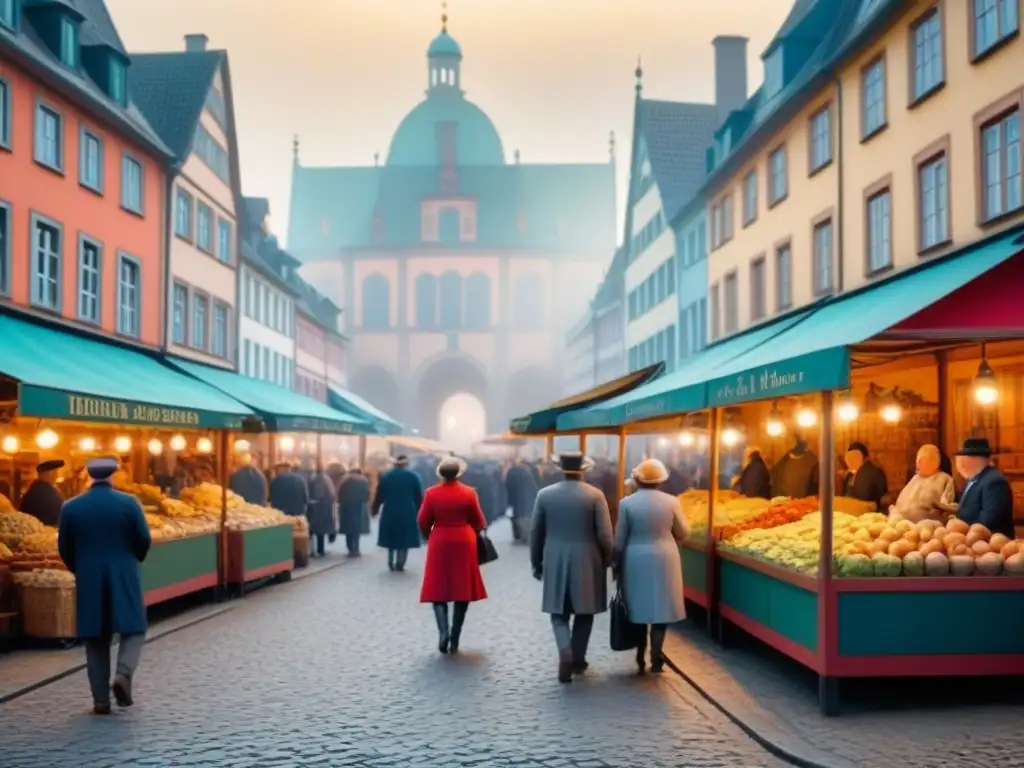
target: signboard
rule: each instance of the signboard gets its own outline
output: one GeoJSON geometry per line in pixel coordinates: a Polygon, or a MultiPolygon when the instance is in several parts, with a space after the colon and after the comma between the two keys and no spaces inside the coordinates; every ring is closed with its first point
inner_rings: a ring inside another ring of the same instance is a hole
{"type": "Polygon", "coordinates": [[[712,380],[708,385],[709,406],[721,406],[816,392],[844,389],[849,386],[849,352],[845,347],[829,349],[763,366],[752,368],[737,374],[712,380]]]}

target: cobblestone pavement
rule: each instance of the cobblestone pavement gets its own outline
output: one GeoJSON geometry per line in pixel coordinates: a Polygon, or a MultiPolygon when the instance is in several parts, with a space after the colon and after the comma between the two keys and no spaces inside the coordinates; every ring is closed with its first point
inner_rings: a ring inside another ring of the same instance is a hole
{"type": "Polygon", "coordinates": [[[136,682],[136,706],[108,718],[91,716],[84,672],[0,706],[0,764],[7,768],[118,768],[130,766],[229,768],[303,768],[317,766],[460,768],[563,768],[717,766],[744,768],[781,765],[687,687],[672,681],[634,677],[630,655],[607,651],[607,620],[596,625],[588,675],[569,686],[556,683],[554,650],[546,617],[539,612],[539,586],[530,578],[525,549],[511,546],[503,529],[496,535],[501,559],[485,568],[491,600],[471,606],[459,657],[438,655],[431,612],[417,602],[422,557],[415,553],[405,574],[389,574],[378,551],[340,569],[248,597],[240,608],[148,645],[136,682]]]}

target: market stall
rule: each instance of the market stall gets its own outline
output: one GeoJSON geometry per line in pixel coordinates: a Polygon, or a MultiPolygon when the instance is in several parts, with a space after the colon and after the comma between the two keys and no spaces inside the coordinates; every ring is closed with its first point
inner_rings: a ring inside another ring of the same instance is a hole
{"type": "MultiPolygon", "coordinates": [[[[633,393],[632,401],[612,405],[623,415],[709,408],[713,457],[730,448],[755,446],[772,471],[766,498],[735,503],[721,492],[709,496],[707,510],[709,601],[726,630],[739,627],[819,673],[821,709],[828,715],[839,711],[839,680],[850,677],[1004,675],[1024,674],[1024,546],[1011,526],[1000,532],[957,518],[958,508],[947,500],[914,506],[901,491],[939,476],[943,455],[952,454],[965,438],[986,438],[995,449],[994,463],[1007,475],[1014,490],[1018,518],[1022,509],[1019,415],[1024,404],[1024,310],[1018,299],[1024,284],[1023,239],[1012,233],[833,299],[711,347],[677,374],[633,393]],[[875,496],[851,484],[870,462],[892,492],[875,496]]],[[[606,403],[590,413],[566,414],[557,426],[564,431],[616,422],[606,403]]]]}

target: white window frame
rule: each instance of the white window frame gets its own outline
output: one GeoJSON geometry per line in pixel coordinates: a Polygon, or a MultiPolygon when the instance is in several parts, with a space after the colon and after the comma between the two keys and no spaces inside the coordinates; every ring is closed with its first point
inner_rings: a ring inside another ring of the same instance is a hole
{"type": "Polygon", "coordinates": [[[64,114],[43,100],[37,100],[35,107],[34,126],[34,143],[33,156],[36,163],[59,173],[64,173],[65,159],[64,114]],[[48,144],[51,139],[46,134],[47,121],[52,119],[57,134],[52,137],[54,158],[42,154],[44,143],[48,144]]]}
{"type": "Polygon", "coordinates": [[[811,132],[810,172],[813,173],[825,167],[832,162],[831,117],[831,105],[826,105],[811,116],[811,132]]]}
{"type": "Polygon", "coordinates": [[[190,322],[189,324],[190,302],[189,289],[186,284],[175,281],[172,287],[171,318],[171,343],[181,346],[188,346],[190,322]],[[181,333],[180,338],[176,332],[178,328],[178,312],[180,306],[180,327],[181,333]],[[183,301],[179,306],[178,297],[179,288],[183,293],[183,301]]]}
{"type": "Polygon", "coordinates": [[[209,347],[210,307],[210,297],[204,293],[193,291],[191,299],[191,319],[189,339],[189,346],[196,350],[207,351],[209,347]],[[203,323],[197,322],[197,310],[203,306],[203,323]],[[197,331],[202,331],[202,339],[198,340],[197,331]]]}
{"type": "Polygon", "coordinates": [[[228,264],[232,263],[234,250],[232,242],[234,233],[234,224],[228,219],[221,217],[217,217],[216,228],[216,257],[223,263],[228,264]],[[226,231],[226,239],[223,237],[226,231]]]}
{"type": "Polygon", "coordinates": [[[879,57],[863,69],[861,76],[861,137],[862,141],[870,138],[885,128],[887,124],[887,101],[886,62],[884,57],[879,57]]]}
{"type": "Polygon", "coordinates": [[[82,124],[79,135],[79,181],[80,185],[102,195],[104,188],[104,168],[105,148],[103,138],[96,132],[82,124]],[[88,149],[93,142],[96,148],[96,165],[95,170],[96,176],[95,180],[89,179],[89,160],[88,149]]]}
{"type": "Polygon", "coordinates": [[[194,216],[195,204],[194,195],[178,185],[175,189],[174,202],[174,230],[175,236],[192,243],[194,239],[194,216]],[[187,201],[187,208],[183,205],[187,201]]]}
{"type": "Polygon", "coordinates": [[[124,252],[118,252],[117,282],[117,332],[122,335],[137,338],[141,335],[142,315],[142,265],[139,259],[124,252]],[[133,271],[135,279],[134,286],[125,281],[126,267],[133,271]]]}
{"type": "Polygon", "coordinates": [[[785,200],[788,195],[788,158],[786,145],[782,144],[773,150],[769,155],[768,161],[769,173],[769,207],[773,207],[785,200]]]}
{"type": "Polygon", "coordinates": [[[890,269],[893,265],[893,252],[892,235],[893,231],[891,187],[885,187],[870,195],[866,201],[867,236],[866,241],[867,250],[866,257],[867,273],[871,275],[890,269]]]}
{"type": "Polygon", "coordinates": [[[60,313],[63,305],[63,284],[62,280],[63,266],[64,230],[63,224],[34,212],[30,215],[30,234],[31,238],[30,249],[30,302],[33,306],[60,313]],[[40,275],[37,269],[39,255],[38,250],[38,236],[40,227],[46,227],[52,229],[56,234],[57,242],[55,246],[56,250],[49,252],[50,258],[55,257],[55,266],[48,257],[46,264],[46,272],[53,268],[55,275],[44,274],[41,279],[53,283],[56,289],[56,299],[52,305],[41,296],[39,282],[40,275]]]}
{"type": "Polygon", "coordinates": [[[912,77],[913,101],[921,100],[939,88],[945,82],[944,61],[944,33],[941,10],[936,6],[928,11],[912,25],[912,44],[913,65],[911,69],[912,77]]]}
{"type": "Polygon", "coordinates": [[[756,169],[752,169],[745,175],[743,183],[743,227],[748,226],[756,221],[758,212],[757,187],[757,173],[756,169]]]}
{"type": "Polygon", "coordinates": [[[227,303],[214,300],[212,310],[210,341],[210,349],[211,353],[218,357],[225,358],[229,357],[230,337],[230,307],[227,303]],[[218,317],[220,312],[223,312],[223,332],[220,340],[224,347],[218,351],[218,317]]]}
{"type": "Polygon", "coordinates": [[[123,154],[121,164],[121,207],[128,212],[140,215],[144,214],[144,183],[145,179],[143,165],[139,160],[129,154],[123,154]],[[137,169],[137,188],[132,189],[135,182],[132,174],[137,169]],[[132,192],[136,193],[133,198],[132,192]]]}
{"type": "Polygon", "coordinates": [[[834,291],[834,230],[832,218],[827,218],[814,224],[812,231],[812,264],[813,296],[818,297],[828,295],[834,291]]]}
{"type": "Polygon", "coordinates": [[[76,316],[81,321],[96,325],[100,325],[102,314],[102,286],[103,244],[98,240],[84,233],[79,233],[78,239],[76,316]],[[86,265],[85,257],[90,248],[94,250],[96,255],[96,261],[95,268],[86,265]],[[86,283],[89,276],[95,279],[94,291],[88,290],[86,283]],[[91,315],[85,302],[95,303],[95,310],[91,315]]]}
{"type": "Polygon", "coordinates": [[[195,244],[199,250],[212,255],[216,246],[214,242],[214,224],[216,217],[213,208],[202,200],[197,198],[195,209],[195,244]]]}
{"type": "Polygon", "coordinates": [[[776,312],[785,312],[792,308],[793,302],[792,249],[791,243],[786,243],[776,248],[775,253],[776,281],[776,312]]]}
{"type": "Polygon", "coordinates": [[[13,100],[13,88],[8,78],[0,77],[0,149],[10,150],[12,146],[13,100]]]}
{"type": "Polygon", "coordinates": [[[980,58],[1010,38],[1020,30],[1020,11],[1017,0],[971,0],[972,4],[971,9],[974,34],[971,42],[974,58],[980,58]],[[981,38],[986,33],[985,40],[981,38]]]}
{"type": "Polygon", "coordinates": [[[949,201],[949,164],[947,152],[943,151],[918,164],[917,175],[919,209],[917,213],[920,236],[919,250],[923,252],[948,242],[950,238],[949,201]]]}
{"type": "Polygon", "coordinates": [[[1018,210],[1024,205],[1024,160],[1021,156],[1022,146],[1022,124],[1024,120],[1024,110],[1017,106],[1011,110],[986,123],[980,130],[983,195],[982,205],[983,221],[990,221],[1018,210]],[[1014,153],[1017,158],[1017,169],[1010,168],[1010,158],[1014,153]],[[1010,170],[1016,170],[1011,176],[1010,170]]]}

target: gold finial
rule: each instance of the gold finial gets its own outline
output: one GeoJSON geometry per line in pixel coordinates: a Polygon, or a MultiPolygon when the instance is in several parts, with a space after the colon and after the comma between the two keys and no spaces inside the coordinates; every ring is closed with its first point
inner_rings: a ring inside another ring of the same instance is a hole
{"type": "Polygon", "coordinates": [[[447,33],[447,24],[448,20],[447,7],[448,7],[447,0],[442,0],[441,6],[442,8],[442,14],[441,18],[442,22],[442,33],[447,33]]]}
{"type": "Polygon", "coordinates": [[[637,65],[635,70],[636,84],[636,89],[639,94],[642,90],[642,80],[643,74],[642,61],[640,56],[638,56],[637,61],[637,65]]]}
{"type": "Polygon", "coordinates": [[[616,140],[615,133],[613,129],[609,135],[609,152],[611,161],[614,162],[615,158],[616,140]]]}
{"type": "Polygon", "coordinates": [[[296,133],[293,137],[293,159],[296,164],[299,162],[299,137],[296,133]]]}

